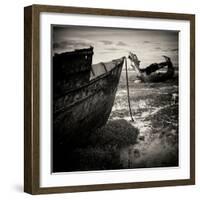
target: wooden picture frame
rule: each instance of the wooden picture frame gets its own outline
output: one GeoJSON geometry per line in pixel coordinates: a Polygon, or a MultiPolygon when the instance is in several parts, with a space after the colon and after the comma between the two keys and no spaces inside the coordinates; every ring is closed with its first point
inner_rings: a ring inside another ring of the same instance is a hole
{"type": "Polygon", "coordinates": [[[34,5],[25,7],[24,12],[24,96],[24,173],[24,191],[31,194],[38,194],[57,193],[72,192],[95,191],[101,190],[124,189],[137,188],[158,187],[165,186],[188,185],[195,184],[195,16],[191,14],[163,13],[159,12],[135,11],[87,8],[55,6],[43,5],[34,5]],[[189,155],[189,177],[181,179],[134,182],[127,182],[94,184],[86,185],[73,185],[49,187],[41,187],[40,182],[41,175],[40,168],[40,146],[41,142],[40,137],[40,128],[41,124],[40,117],[40,111],[41,107],[40,102],[40,55],[40,41],[41,43],[40,32],[41,25],[40,22],[40,13],[48,13],[69,14],[88,15],[92,18],[94,16],[126,17],[130,19],[134,18],[151,19],[161,19],[170,20],[187,21],[190,25],[190,40],[189,53],[190,58],[189,62],[190,72],[190,115],[189,117],[190,121],[189,146],[190,144],[189,155]]]}

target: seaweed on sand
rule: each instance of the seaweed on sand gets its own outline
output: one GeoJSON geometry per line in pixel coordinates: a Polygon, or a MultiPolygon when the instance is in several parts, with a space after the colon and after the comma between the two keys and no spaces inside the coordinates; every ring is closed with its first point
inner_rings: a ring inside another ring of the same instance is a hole
{"type": "Polygon", "coordinates": [[[131,145],[136,143],[137,137],[140,131],[125,120],[121,119],[122,120],[116,120],[110,121],[103,127],[95,131],[96,132],[87,133],[81,136],[75,135],[73,139],[68,144],[63,145],[63,144],[59,147],[57,152],[55,156],[56,161],[54,166],[55,172],[72,171],[100,170],[119,169],[123,167],[120,158],[120,154],[121,148],[131,145]]]}

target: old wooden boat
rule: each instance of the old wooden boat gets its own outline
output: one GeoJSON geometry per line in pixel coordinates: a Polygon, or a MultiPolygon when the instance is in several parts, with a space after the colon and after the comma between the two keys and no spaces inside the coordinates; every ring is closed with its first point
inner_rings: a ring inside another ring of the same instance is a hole
{"type": "Polygon", "coordinates": [[[60,54],[54,55],[53,60],[53,133],[54,141],[61,142],[65,138],[73,137],[74,134],[80,134],[84,132],[90,132],[104,125],[107,121],[113,105],[122,68],[124,60],[124,58],[117,59],[106,63],[100,63],[92,66],[92,62],[93,48],[88,48],[60,54]]]}
{"type": "Polygon", "coordinates": [[[167,80],[173,78],[174,74],[174,68],[170,58],[166,56],[162,56],[165,58],[165,62],[158,63],[154,63],[147,67],[148,68],[142,69],[140,67],[140,61],[137,57],[136,54],[130,53],[128,58],[130,59],[131,63],[131,65],[136,72],[137,74],[137,78],[144,82],[162,82],[167,80]],[[164,69],[165,65],[168,68],[164,69]]]}

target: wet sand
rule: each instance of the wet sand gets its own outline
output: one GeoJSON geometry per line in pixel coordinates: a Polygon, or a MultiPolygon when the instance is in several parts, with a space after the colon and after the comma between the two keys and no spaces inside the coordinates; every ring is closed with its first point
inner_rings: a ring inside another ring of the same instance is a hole
{"type": "Polygon", "coordinates": [[[127,91],[125,83],[125,76],[123,71],[122,73],[120,82],[116,96],[114,105],[110,116],[109,121],[114,121],[120,119],[125,119],[134,127],[139,129],[139,134],[136,143],[133,145],[129,145],[121,150],[120,155],[120,161],[124,168],[134,168],[155,167],[159,167],[178,166],[178,99],[174,99],[173,95],[178,96],[178,78],[161,83],[135,83],[135,73],[129,73],[130,95],[130,99],[134,120],[134,122],[132,122],[129,114],[127,98],[127,91]]]}

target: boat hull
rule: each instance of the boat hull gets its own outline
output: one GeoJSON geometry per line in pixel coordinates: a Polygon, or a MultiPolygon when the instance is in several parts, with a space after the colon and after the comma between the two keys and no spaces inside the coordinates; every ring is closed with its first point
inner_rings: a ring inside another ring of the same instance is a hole
{"type": "Polygon", "coordinates": [[[138,58],[136,54],[130,52],[128,58],[130,59],[131,63],[131,67],[135,70],[137,74],[137,78],[144,82],[162,82],[167,80],[173,78],[174,74],[174,68],[170,58],[166,56],[162,56],[165,58],[165,62],[158,63],[154,63],[144,69],[142,69],[139,67],[141,62],[138,58]],[[163,69],[161,72],[160,69],[167,66],[167,68],[164,72],[163,69]]]}
{"type": "Polygon", "coordinates": [[[144,82],[162,82],[173,78],[174,74],[174,69],[169,69],[165,72],[157,72],[150,74],[152,75],[138,74],[137,77],[144,82]]]}
{"type": "Polygon", "coordinates": [[[57,99],[54,99],[53,124],[53,132],[54,142],[58,143],[63,142],[66,140],[70,141],[70,138],[73,138],[73,134],[74,135],[95,131],[94,130],[104,125],[107,121],[111,111],[114,101],[121,72],[123,64],[123,58],[115,61],[116,65],[113,69],[90,81],[86,84],[76,89],[67,92],[57,99]]]}
{"type": "Polygon", "coordinates": [[[53,94],[54,98],[58,98],[61,95],[66,91],[75,88],[79,87],[84,84],[88,83],[90,79],[90,73],[91,69],[93,52],[93,48],[91,46],[90,48],[77,50],[71,52],[67,52],[59,54],[55,54],[53,57],[53,94]]]}

